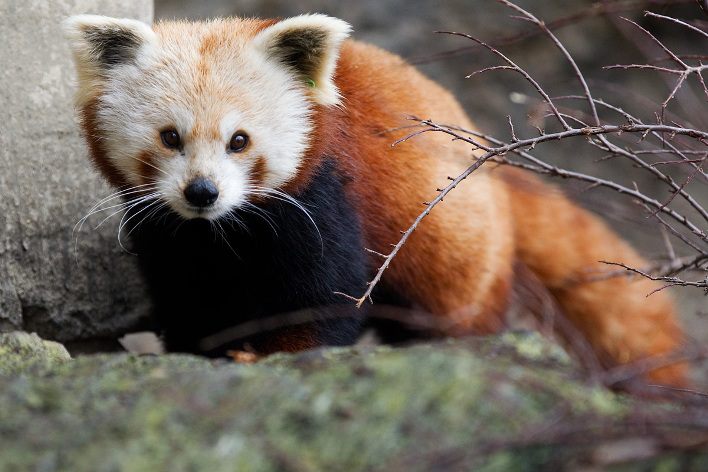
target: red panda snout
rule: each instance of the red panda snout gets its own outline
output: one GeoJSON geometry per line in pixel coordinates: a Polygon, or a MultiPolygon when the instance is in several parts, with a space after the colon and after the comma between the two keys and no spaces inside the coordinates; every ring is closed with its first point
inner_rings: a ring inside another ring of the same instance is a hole
{"type": "Polygon", "coordinates": [[[184,190],[183,193],[187,201],[192,205],[199,208],[205,208],[214,204],[218,198],[219,194],[219,190],[218,189],[212,180],[202,177],[197,177],[188,184],[184,190]]]}

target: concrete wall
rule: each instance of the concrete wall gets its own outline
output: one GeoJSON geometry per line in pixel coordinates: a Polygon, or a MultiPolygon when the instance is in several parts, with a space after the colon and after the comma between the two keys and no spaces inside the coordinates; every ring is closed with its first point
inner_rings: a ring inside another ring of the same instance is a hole
{"type": "Polygon", "coordinates": [[[116,242],[117,221],[111,221],[96,231],[86,228],[79,235],[76,254],[71,229],[94,203],[111,192],[90,165],[75,121],[72,103],[74,73],[69,51],[61,33],[60,22],[71,14],[92,13],[135,18],[150,22],[153,14],[152,0],[0,0],[0,35],[3,45],[0,50],[0,330],[19,328],[37,332],[44,336],[65,341],[111,335],[133,327],[145,313],[145,298],[138,281],[134,257],[121,252],[116,242]]]}

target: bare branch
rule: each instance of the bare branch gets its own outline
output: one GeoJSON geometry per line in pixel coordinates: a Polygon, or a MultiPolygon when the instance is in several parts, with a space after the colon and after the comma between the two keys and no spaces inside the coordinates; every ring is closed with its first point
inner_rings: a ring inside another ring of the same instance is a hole
{"type": "MultiPolygon", "coordinates": [[[[680,5],[702,0],[624,0],[610,2],[604,1],[594,2],[587,7],[579,11],[546,23],[547,27],[551,30],[556,30],[577,24],[585,20],[612,13],[633,12],[654,5],[658,5],[664,7],[670,5],[680,5]]],[[[509,46],[530,39],[542,33],[538,30],[534,29],[508,35],[501,34],[491,35],[497,39],[489,43],[496,47],[509,46]]],[[[464,55],[475,52],[477,48],[467,46],[411,60],[411,64],[424,64],[440,60],[464,55]]]]}
{"type": "Polygon", "coordinates": [[[682,68],[685,69],[689,67],[686,63],[677,56],[657,38],[650,32],[640,25],[634,21],[630,19],[623,17],[619,17],[623,20],[628,22],[632,24],[641,31],[648,37],[657,45],[678,65],[682,68]]]}
{"type": "MultiPolygon", "coordinates": [[[[439,129],[447,129],[451,135],[457,136],[457,131],[472,135],[500,146],[497,148],[485,147],[480,143],[472,142],[486,151],[498,150],[498,156],[508,152],[513,152],[532,162],[538,167],[529,166],[503,159],[497,158],[498,162],[526,168],[535,172],[584,181],[599,186],[610,188],[622,194],[631,195],[651,207],[666,213],[683,225],[687,226],[694,234],[706,241],[705,231],[701,230],[697,225],[691,222],[684,216],[666,207],[659,201],[615,182],[559,168],[549,164],[525,152],[520,151],[516,148],[512,149],[505,149],[503,142],[489,135],[470,130],[450,126],[446,127],[438,125],[439,129]]],[[[524,140],[528,142],[532,140],[533,144],[529,148],[535,147],[536,143],[557,139],[564,139],[572,136],[598,134],[603,133],[589,133],[585,130],[598,128],[583,128],[579,130],[574,128],[575,133],[568,132],[545,134],[531,140],[524,140]]],[[[600,128],[605,130],[609,133],[626,132],[643,132],[649,129],[662,130],[661,125],[624,125],[616,127],[610,131],[610,127],[600,128]]],[[[705,210],[696,202],[696,206],[705,214],[705,210]]],[[[459,139],[465,140],[462,136],[458,136],[459,139]]]]}
{"type": "Polygon", "coordinates": [[[548,36],[564,56],[573,69],[575,74],[583,89],[597,126],[601,124],[594,101],[586,80],[575,61],[565,47],[555,35],[548,28],[545,23],[526,10],[507,0],[496,0],[499,2],[516,11],[520,12],[522,16],[535,24],[548,36]]]}
{"type": "Polygon", "coordinates": [[[708,33],[690,24],[675,18],[655,13],[649,11],[645,11],[645,16],[648,16],[665,20],[673,22],[683,26],[700,34],[707,38],[708,38],[708,33]]]}
{"type": "Polygon", "coordinates": [[[470,35],[462,33],[446,31],[437,31],[437,33],[459,36],[469,39],[484,47],[507,63],[510,68],[523,76],[533,86],[550,108],[552,112],[565,129],[570,129],[570,127],[558,112],[552,100],[535,79],[529,75],[526,71],[505,55],[493,47],[482,41],[470,35]]]}
{"type": "Polygon", "coordinates": [[[704,288],[708,293],[708,276],[701,281],[686,281],[676,277],[670,276],[655,276],[649,273],[636,268],[631,267],[621,262],[599,261],[605,264],[617,266],[621,267],[628,271],[654,281],[658,281],[667,282],[668,284],[649,293],[647,296],[671,286],[690,286],[704,288]]]}

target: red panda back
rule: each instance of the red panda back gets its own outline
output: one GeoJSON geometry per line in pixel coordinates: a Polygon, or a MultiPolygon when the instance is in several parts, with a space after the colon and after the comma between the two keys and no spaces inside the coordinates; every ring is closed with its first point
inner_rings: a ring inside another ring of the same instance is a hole
{"type": "MultiPolygon", "coordinates": [[[[526,265],[546,286],[578,333],[582,333],[594,350],[599,363],[606,367],[672,352],[680,346],[683,336],[677,324],[670,297],[664,292],[645,298],[658,285],[652,281],[619,278],[591,281],[586,274],[606,270],[599,260],[618,260],[633,266],[644,266],[644,261],[600,220],[567,200],[560,192],[522,171],[489,167],[478,169],[429,214],[393,261],[382,280],[443,321],[450,334],[494,332],[506,324],[503,315],[513,292],[515,266],[526,265]]],[[[367,246],[385,255],[424,208],[423,201],[430,201],[437,192],[474,160],[469,144],[451,141],[449,135],[428,132],[391,147],[393,143],[417,130],[409,115],[469,129],[473,126],[453,96],[399,58],[374,47],[350,41],[343,48],[336,79],[344,97],[339,132],[332,140],[331,153],[344,149],[341,164],[356,176],[351,185],[352,198],[358,202],[367,246]]],[[[685,366],[680,364],[652,371],[652,378],[657,382],[679,384],[685,382],[685,366]]],[[[381,261],[372,256],[371,265],[376,268],[381,261]]]]}

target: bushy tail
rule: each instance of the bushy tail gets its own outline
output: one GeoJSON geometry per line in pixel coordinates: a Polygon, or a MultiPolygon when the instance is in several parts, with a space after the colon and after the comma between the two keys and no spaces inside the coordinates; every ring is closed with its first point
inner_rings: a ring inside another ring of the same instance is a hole
{"type": "Polygon", "coordinates": [[[600,220],[571,202],[559,191],[543,183],[534,176],[518,170],[505,168],[496,170],[501,171],[510,193],[514,216],[517,257],[550,291],[557,301],[563,314],[574,328],[583,335],[604,367],[637,362],[665,366],[648,372],[649,381],[678,386],[685,383],[686,367],[682,362],[669,365],[668,358],[682,346],[683,336],[676,319],[673,304],[668,293],[661,291],[648,295],[661,286],[643,277],[605,277],[601,275],[617,269],[599,261],[620,262],[632,267],[646,267],[646,262],[600,220]]]}

